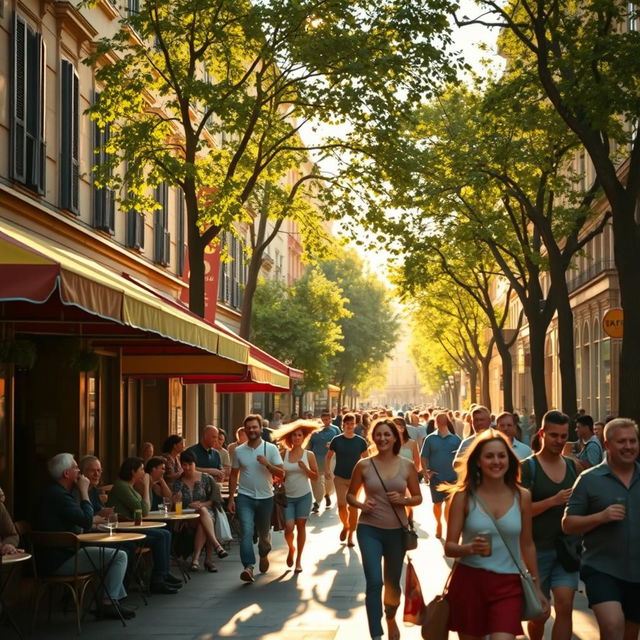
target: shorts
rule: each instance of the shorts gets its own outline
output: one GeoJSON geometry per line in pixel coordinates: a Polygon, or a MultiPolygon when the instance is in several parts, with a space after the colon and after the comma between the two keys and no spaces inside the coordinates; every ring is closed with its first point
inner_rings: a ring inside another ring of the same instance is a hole
{"type": "Polygon", "coordinates": [[[591,608],[595,605],[611,601],[620,602],[626,620],[635,623],[640,623],[640,582],[632,582],[623,580],[597,570],[588,566],[583,566],[580,573],[585,586],[589,607],[591,608]]]}
{"type": "Polygon", "coordinates": [[[549,550],[537,550],[537,559],[541,590],[548,599],[552,590],[557,587],[567,587],[577,591],[579,583],[579,572],[567,572],[558,561],[555,549],[549,550]]]}
{"type": "Polygon", "coordinates": [[[287,505],[284,509],[284,513],[285,521],[300,519],[308,519],[310,515],[312,500],[312,493],[310,492],[302,496],[293,498],[287,496],[287,505]]]}
{"type": "Polygon", "coordinates": [[[458,562],[452,576],[447,598],[450,605],[449,629],[465,634],[483,637],[492,633],[509,633],[517,636],[522,634],[521,616],[523,607],[523,594],[519,574],[500,574],[486,570],[467,566],[458,562]]]}

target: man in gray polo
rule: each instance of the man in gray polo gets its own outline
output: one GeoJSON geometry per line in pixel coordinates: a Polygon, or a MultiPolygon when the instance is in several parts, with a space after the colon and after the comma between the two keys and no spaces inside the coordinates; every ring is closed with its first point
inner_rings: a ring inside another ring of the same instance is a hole
{"type": "Polygon", "coordinates": [[[611,420],[605,427],[604,436],[607,457],[604,462],[583,472],[576,482],[562,521],[563,532],[583,536],[584,549],[581,565],[581,577],[585,584],[587,595],[599,627],[601,640],[628,640],[637,638],[640,627],[640,546],[636,543],[640,532],[640,465],[637,461],[639,450],[637,423],[625,418],[611,420]]]}
{"type": "Polygon", "coordinates": [[[243,424],[247,438],[247,442],[236,447],[232,455],[232,468],[229,481],[229,492],[228,511],[233,514],[237,512],[241,526],[240,555],[243,567],[240,577],[244,582],[254,582],[255,554],[253,544],[254,527],[258,536],[259,568],[264,574],[269,568],[268,554],[271,549],[270,531],[273,502],[273,476],[283,479],[285,474],[282,460],[278,448],[273,444],[262,439],[262,419],[257,413],[245,417],[243,424]],[[237,486],[239,495],[234,496],[237,486]]]}

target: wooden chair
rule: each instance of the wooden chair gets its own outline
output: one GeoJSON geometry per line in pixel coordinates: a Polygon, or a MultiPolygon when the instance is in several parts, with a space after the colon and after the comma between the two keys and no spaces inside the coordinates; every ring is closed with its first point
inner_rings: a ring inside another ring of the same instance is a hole
{"type": "MultiPolygon", "coordinates": [[[[79,572],[78,567],[78,560],[81,546],[76,535],[69,532],[44,532],[32,531],[28,536],[35,559],[36,575],[36,588],[34,610],[33,625],[35,629],[40,601],[47,589],[60,585],[67,589],[67,593],[72,597],[75,606],[78,634],[81,634],[81,620],[85,595],[87,588],[95,576],[97,572],[79,572]],[[38,557],[50,553],[52,549],[65,549],[74,553],[74,571],[68,575],[42,575],[37,570],[38,557]]],[[[51,604],[49,610],[49,620],[51,613],[51,604]]]]}

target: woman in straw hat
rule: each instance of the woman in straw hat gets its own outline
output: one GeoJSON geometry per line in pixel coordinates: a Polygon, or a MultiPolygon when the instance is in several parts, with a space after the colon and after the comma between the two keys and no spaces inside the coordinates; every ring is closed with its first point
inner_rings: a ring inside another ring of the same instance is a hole
{"type": "Polygon", "coordinates": [[[285,509],[285,524],[284,535],[288,546],[287,567],[293,566],[295,557],[295,573],[301,572],[301,558],[306,538],[306,522],[310,514],[312,502],[312,493],[311,480],[316,480],[318,476],[317,462],[313,453],[304,449],[311,434],[321,427],[316,422],[298,420],[284,426],[273,432],[272,439],[282,444],[285,450],[283,457],[285,473],[284,485],[287,498],[287,505],[285,509]],[[295,547],[294,544],[294,526],[297,533],[295,547]]]}

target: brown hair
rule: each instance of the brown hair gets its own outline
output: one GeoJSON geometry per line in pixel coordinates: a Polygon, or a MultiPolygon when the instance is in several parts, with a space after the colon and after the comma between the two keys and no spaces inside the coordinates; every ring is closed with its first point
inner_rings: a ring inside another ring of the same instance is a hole
{"type": "Polygon", "coordinates": [[[260,428],[264,427],[263,426],[263,420],[261,415],[259,414],[249,414],[244,418],[243,423],[243,427],[246,427],[247,423],[253,421],[258,421],[260,428]]]}
{"type": "Polygon", "coordinates": [[[370,431],[370,442],[375,443],[373,438],[376,428],[381,425],[388,426],[395,438],[395,440],[392,449],[393,453],[397,456],[402,446],[402,441],[400,433],[397,426],[393,420],[383,417],[374,422],[370,431]]]}

